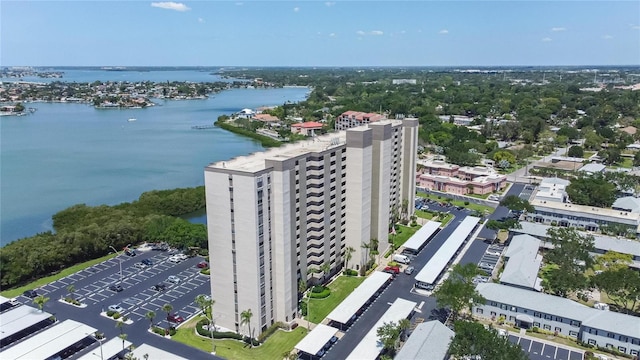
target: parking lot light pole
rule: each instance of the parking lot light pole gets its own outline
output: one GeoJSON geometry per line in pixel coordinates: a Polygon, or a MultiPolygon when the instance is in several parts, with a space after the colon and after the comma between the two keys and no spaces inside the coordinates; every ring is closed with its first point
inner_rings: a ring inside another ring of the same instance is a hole
{"type": "MultiPolygon", "coordinates": [[[[98,338],[95,334],[88,334],[87,332],[86,336],[87,335],[99,342],[100,354],[100,359],[103,360],[104,360],[102,345],[102,340],[98,338]]],[[[94,353],[92,353],[92,355],[97,355],[94,353]]]]}
{"type": "Polygon", "coordinates": [[[122,260],[119,256],[118,251],[112,246],[110,246],[111,250],[112,248],[116,254],[118,254],[119,265],[120,277],[120,285],[122,285],[123,279],[122,264],[122,260]]]}

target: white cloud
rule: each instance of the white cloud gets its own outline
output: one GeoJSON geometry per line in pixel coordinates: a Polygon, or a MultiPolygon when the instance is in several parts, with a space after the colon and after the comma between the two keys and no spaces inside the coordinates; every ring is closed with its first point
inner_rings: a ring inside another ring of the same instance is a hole
{"type": "Polygon", "coordinates": [[[300,10],[300,8],[298,7],[294,7],[293,10],[295,12],[299,12],[300,10]]]}
{"type": "Polygon", "coordinates": [[[383,31],[377,30],[372,31],[370,33],[371,35],[375,35],[378,36],[383,35],[383,31]]]}
{"type": "Polygon", "coordinates": [[[446,29],[443,29],[441,30],[437,33],[442,34],[445,35],[443,34],[447,34],[450,32],[446,29]]]}
{"type": "Polygon", "coordinates": [[[337,35],[335,33],[331,33],[330,32],[329,37],[334,37],[337,35]]]}
{"type": "Polygon", "coordinates": [[[152,2],[150,6],[154,7],[171,10],[183,12],[191,9],[185,5],[186,4],[173,2],[169,1],[171,2],[152,2]]]}
{"type": "Polygon", "coordinates": [[[602,38],[602,39],[609,40],[609,39],[613,39],[613,36],[606,34],[607,35],[603,35],[602,38]]]}
{"type": "Polygon", "coordinates": [[[364,31],[360,30],[356,32],[356,34],[361,35],[365,35],[366,33],[364,31]]]}
{"type": "Polygon", "coordinates": [[[326,3],[325,1],[325,5],[328,7],[334,6],[336,3],[332,1],[327,1],[326,3]]]}
{"type": "Polygon", "coordinates": [[[630,27],[635,30],[640,30],[640,25],[638,25],[630,24],[630,27]]]}
{"type": "Polygon", "coordinates": [[[379,30],[375,30],[367,32],[360,30],[355,33],[358,35],[363,36],[368,35],[375,36],[379,36],[384,34],[384,32],[379,30]]]}
{"type": "Polygon", "coordinates": [[[205,20],[202,18],[198,18],[198,22],[201,23],[205,23],[205,20]]]}
{"type": "Polygon", "coordinates": [[[554,27],[550,29],[552,30],[550,31],[555,32],[566,31],[566,28],[564,27],[554,27]]]}
{"type": "Polygon", "coordinates": [[[544,38],[540,41],[545,42],[551,42],[552,40],[551,38],[547,37],[544,38]]]}

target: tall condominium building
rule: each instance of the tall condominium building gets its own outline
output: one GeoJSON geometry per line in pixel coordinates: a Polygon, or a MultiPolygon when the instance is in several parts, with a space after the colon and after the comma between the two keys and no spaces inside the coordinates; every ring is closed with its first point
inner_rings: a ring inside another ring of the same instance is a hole
{"type": "Polygon", "coordinates": [[[345,248],[353,249],[348,267],[361,269],[368,260],[366,245],[374,238],[378,239],[381,247],[387,247],[392,209],[413,214],[418,123],[416,119],[380,121],[367,127],[360,127],[209,165],[205,169],[205,178],[212,295],[215,300],[214,313],[217,325],[244,333],[240,313],[250,308],[254,316],[251,322],[261,331],[277,321],[288,322],[296,318],[300,281],[310,284],[342,267],[345,261],[345,248]]]}
{"type": "Polygon", "coordinates": [[[384,115],[373,113],[368,113],[353,111],[346,111],[340,115],[336,118],[334,126],[335,130],[345,130],[351,128],[365,125],[382,121],[387,119],[384,115]]]}

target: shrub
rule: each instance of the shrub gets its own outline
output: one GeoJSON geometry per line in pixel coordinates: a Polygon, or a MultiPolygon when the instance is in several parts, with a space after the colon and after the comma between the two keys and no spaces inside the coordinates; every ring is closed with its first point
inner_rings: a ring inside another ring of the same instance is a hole
{"type": "Polygon", "coordinates": [[[210,268],[205,268],[207,269],[202,269],[200,272],[201,274],[210,275],[210,268]]]}
{"type": "Polygon", "coordinates": [[[314,286],[312,289],[311,293],[309,293],[309,297],[312,298],[325,298],[329,296],[331,292],[332,291],[328,288],[323,286],[314,286]]]}
{"type": "Polygon", "coordinates": [[[176,330],[175,327],[171,326],[169,329],[169,334],[170,336],[174,336],[176,334],[176,330]]]}
{"type": "Polygon", "coordinates": [[[258,340],[251,338],[248,337],[250,336],[244,336],[243,341],[248,344],[250,343],[254,346],[256,346],[260,345],[260,342],[258,340]]]}
{"type": "Polygon", "coordinates": [[[128,316],[124,316],[123,315],[122,320],[126,322],[127,321],[129,320],[128,316]]]}
{"type": "Polygon", "coordinates": [[[106,314],[108,317],[112,317],[115,313],[115,311],[110,310],[106,312],[106,314]]]}
{"type": "Polygon", "coordinates": [[[114,313],[112,317],[117,320],[118,319],[122,316],[120,313],[116,312],[117,313],[114,313]]]}
{"type": "Polygon", "coordinates": [[[276,322],[268,328],[258,336],[258,340],[259,342],[263,342],[280,328],[287,328],[288,330],[288,326],[282,322],[276,322]]]}
{"type": "Polygon", "coordinates": [[[158,326],[153,326],[152,331],[157,334],[165,337],[166,331],[165,329],[158,326]]]}
{"type": "Polygon", "coordinates": [[[344,272],[346,276],[357,276],[358,274],[358,272],[352,269],[346,269],[345,272],[344,272]]]}
{"type": "Polygon", "coordinates": [[[464,201],[464,205],[467,206],[469,205],[469,201],[464,201]]]}
{"type": "Polygon", "coordinates": [[[307,303],[305,301],[301,301],[299,304],[300,311],[302,316],[306,316],[307,314],[307,303]]]}

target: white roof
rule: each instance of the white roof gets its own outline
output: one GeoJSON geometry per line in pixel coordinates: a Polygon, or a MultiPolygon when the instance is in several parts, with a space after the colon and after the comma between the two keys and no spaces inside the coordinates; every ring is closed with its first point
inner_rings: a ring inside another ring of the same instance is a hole
{"type": "Polygon", "coordinates": [[[52,315],[46,312],[42,312],[35,308],[29,306],[23,305],[0,314],[0,323],[2,327],[2,331],[0,331],[0,339],[4,340],[5,339],[27,328],[51,317],[52,315]]]}
{"type": "Polygon", "coordinates": [[[147,354],[149,359],[157,359],[168,360],[172,359],[179,360],[189,360],[185,358],[152,346],[144,343],[139,346],[135,348],[132,352],[135,357],[139,359],[144,359],[144,355],[147,354]]]}
{"type": "Polygon", "coordinates": [[[335,328],[327,325],[321,324],[317,324],[315,328],[300,341],[295,347],[295,348],[308,354],[314,355],[318,353],[324,346],[339,330],[335,328]]]}
{"type": "Polygon", "coordinates": [[[405,242],[403,246],[408,249],[416,251],[420,249],[429,238],[437,231],[441,224],[440,222],[430,221],[424,225],[405,242]]]}
{"type": "Polygon", "coordinates": [[[625,211],[629,211],[633,213],[640,213],[640,199],[632,196],[628,196],[626,197],[622,197],[617,199],[612,205],[612,209],[622,209],[625,211]]]}
{"type": "Polygon", "coordinates": [[[348,356],[347,359],[364,360],[370,359],[376,360],[383,348],[382,343],[379,342],[377,334],[377,329],[383,326],[384,323],[393,322],[397,324],[400,320],[408,317],[416,305],[416,303],[402,298],[397,298],[387,311],[383,314],[377,322],[364,337],[361,341],[348,356]]]}
{"type": "MultiPolygon", "coordinates": [[[[123,344],[122,339],[118,337],[115,337],[103,344],[101,348],[98,346],[93,349],[88,353],[80,357],[76,360],[89,360],[108,359],[114,356],[123,351],[123,344]]],[[[126,340],[124,342],[124,347],[127,348],[133,344],[130,341],[126,340]]]]}
{"type": "Polygon", "coordinates": [[[603,172],[606,167],[605,165],[601,164],[594,163],[590,163],[585,165],[578,169],[578,171],[590,173],[603,172]]]}
{"type": "Polygon", "coordinates": [[[415,277],[416,281],[433,284],[449,262],[467,238],[479,221],[480,218],[468,216],[464,219],[445,242],[415,277]]]}
{"type": "Polygon", "coordinates": [[[570,185],[570,181],[568,180],[563,179],[556,177],[552,177],[554,178],[544,178],[540,181],[540,185],[546,184],[550,184],[563,185],[566,187],[566,186],[570,185]]]}
{"type": "Polygon", "coordinates": [[[3,359],[45,359],[61,351],[87,337],[91,334],[95,333],[97,329],[73,320],[65,320],[65,321],[33,336],[25,340],[6,350],[2,351],[1,355],[3,359]]]}
{"type": "Polygon", "coordinates": [[[383,286],[392,276],[391,274],[379,271],[375,271],[361,284],[326,317],[329,319],[344,324],[346,324],[357,311],[383,286]]]}
{"type": "Polygon", "coordinates": [[[3,297],[4,296],[0,296],[0,305],[5,303],[11,301],[11,299],[3,297]]]}
{"type": "Polygon", "coordinates": [[[429,359],[438,360],[444,360],[448,352],[449,345],[455,334],[453,330],[436,320],[420,324],[412,331],[410,336],[406,342],[394,358],[396,360],[410,360],[419,359],[429,353],[429,359]]]}

